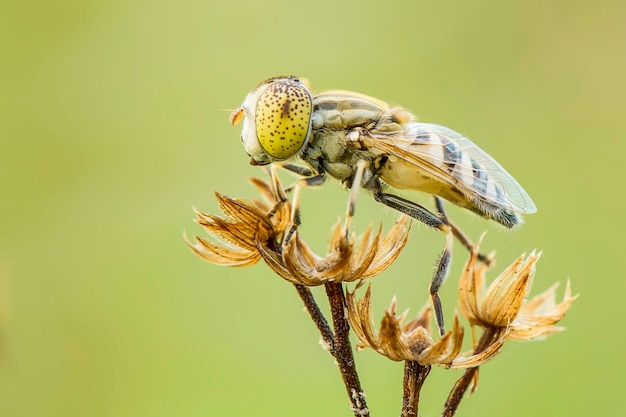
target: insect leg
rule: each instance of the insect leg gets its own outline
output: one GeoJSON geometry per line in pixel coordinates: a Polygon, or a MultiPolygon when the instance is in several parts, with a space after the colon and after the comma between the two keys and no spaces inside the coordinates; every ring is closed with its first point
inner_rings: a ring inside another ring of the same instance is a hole
{"type": "Polygon", "coordinates": [[[312,187],[319,186],[323,185],[326,181],[327,180],[327,176],[323,173],[311,177],[305,178],[299,180],[294,184],[288,187],[288,189],[292,189],[295,188],[296,184],[301,184],[301,186],[312,187]]]}
{"type": "MultiPolygon", "coordinates": [[[[286,195],[277,173],[276,170],[276,165],[272,164],[269,170],[270,178],[272,182],[272,187],[274,194],[278,199],[278,204],[283,204],[287,199],[287,195],[286,195]]],[[[272,212],[276,212],[276,206],[272,211],[272,212]]]]}
{"type": "MultiPolygon", "coordinates": [[[[439,215],[444,221],[447,224],[452,228],[452,232],[459,242],[465,246],[469,252],[473,252],[474,245],[472,242],[458,226],[449,220],[448,216],[446,215],[442,199],[434,195],[435,203],[436,207],[439,215]]],[[[478,253],[478,259],[482,262],[489,266],[491,263],[492,259],[482,253],[478,253]]]]}
{"type": "Polygon", "coordinates": [[[292,204],[292,208],[290,218],[290,226],[288,230],[283,239],[282,245],[284,247],[289,243],[295,232],[301,223],[299,202],[300,192],[302,186],[297,181],[293,190],[292,204]]]}
{"type": "Polygon", "coordinates": [[[363,160],[359,160],[356,165],[356,168],[351,187],[350,191],[350,195],[347,206],[345,224],[344,223],[343,233],[347,241],[348,238],[349,228],[353,217],[355,212],[356,202],[358,194],[362,187],[362,182],[365,170],[367,165],[367,161],[363,160]]]}
{"type": "Polygon", "coordinates": [[[381,192],[379,182],[376,186],[368,182],[368,187],[372,190],[375,200],[387,206],[406,214],[427,225],[438,229],[446,234],[446,243],[437,261],[435,271],[431,279],[429,290],[431,300],[435,314],[436,320],[440,335],[444,336],[444,319],[442,306],[438,291],[445,279],[448,273],[451,259],[453,238],[452,228],[440,217],[418,204],[395,195],[381,192]]]}
{"type": "MultiPolygon", "coordinates": [[[[284,246],[289,242],[300,224],[299,195],[301,186],[297,184],[294,188],[294,192],[289,219],[289,228],[283,237],[282,244],[284,246]]],[[[288,200],[285,191],[281,184],[276,170],[276,166],[272,164],[269,170],[269,174],[271,181],[272,190],[277,200],[278,200],[267,214],[268,218],[275,215],[284,203],[285,204],[288,200]]]]}
{"type": "Polygon", "coordinates": [[[449,227],[444,233],[446,233],[446,242],[437,262],[435,272],[433,275],[429,289],[431,299],[434,307],[435,315],[440,334],[441,337],[445,334],[443,312],[442,306],[438,291],[446,277],[448,273],[452,254],[453,235],[449,227]]]}
{"type": "Polygon", "coordinates": [[[287,197],[283,188],[280,182],[275,166],[271,165],[268,171],[270,177],[272,190],[278,201],[274,205],[274,206],[267,214],[268,217],[272,217],[277,212],[281,205],[288,201],[287,197]]]}
{"type": "Polygon", "coordinates": [[[305,166],[290,163],[286,163],[280,165],[282,168],[301,176],[306,177],[310,177],[314,176],[315,173],[309,168],[305,166]]]}
{"type": "Polygon", "coordinates": [[[280,166],[283,168],[298,175],[305,177],[292,184],[285,188],[285,191],[288,192],[292,191],[296,186],[298,182],[303,186],[312,187],[320,186],[325,183],[327,178],[324,172],[314,175],[314,172],[309,169],[305,167],[293,164],[286,164],[280,166]]]}
{"type": "MultiPolygon", "coordinates": [[[[283,190],[281,187],[273,186],[278,190],[277,195],[278,196],[285,199],[278,202],[272,211],[275,212],[278,206],[287,200],[285,192],[293,191],[292,202],[292,208],[290,218],[290,226],[283,239],[282,245],[285,246],[290,241],[301,222],[299,201],[300,191],[303,187],[316,186],[322,185],[326,180],[327,178],[324,172],[322,172],[314,176],[300,179],[290,186],[283,190]]],[[[293,164],[287,164],[281,167],[296,173],[311,173],[311,171],[304,167],[293,164]]],[[[272,181],[276,182],[278,177],[273,163],[271,172],[274,180],[272,181]]]]}

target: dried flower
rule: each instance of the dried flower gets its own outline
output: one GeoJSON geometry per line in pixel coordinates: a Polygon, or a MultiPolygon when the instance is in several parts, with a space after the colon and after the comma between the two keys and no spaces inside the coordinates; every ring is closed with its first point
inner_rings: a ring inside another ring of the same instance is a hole
{"type": "Polygon", "coordinates": [[[279,200],[275,198],[268,184],[260,180],[252,179],[253,184],[260,190],[265,198],[265,202],[255,200],[251,202],[240,199],[234,199],[215,192],[220,210],[226,215],[222,217],[203,213],[195,209],[198,224],[204,227],[207,232],[215,238],[215,242],[197,236],[195,243],[187,242],[192,251],[202,258],[212,263],[228,266],[247,266],[255,264],[262,258],[258,250],[258,245],[269,245],[274,243],[282,237],[287,227],[290,210],[289,203],[279,204],[279,200]],[[272,215],[267,214],[274,208],[272,215]]]}
{"type": "Polygon", "coordinates": [[[478,247],[471,254],[459,282],[459,306],[463,315],[473,324],[485,328],[509,328],[507,339],[524,340],[543,338],[564,329],[556,325],[564,316],[578,295],[572,296],[570,284],[568,280],[563,301],[557,305],[555,301],[556,284],[543,293],[527,301],[534,277],[536,264],[541,255],[532,251],[528,257],[523,254],[501,273],[487,289],[485,283],[485,276],[488,266],[477,261],[478,247]]]}
{"type": "MultiPolygon", "coordinates": [[[[484,263],[478,261],[478,244],[471,253],[463,271],[459,284],[459,306],[463,315],[474,325],[483,328],[481,336],[474,348],[474,354],[478,354],[497,345],[494,340],[499,340],[501,345],[506,340],[528,340],[546,337],[564,328],[554,326],[565,314],[577,296],[572,296],[569,280],[563,301],[556,305],[555,298],[556,285],[527,302],[527,298],[534,278],[536,264],[541,255],[532,251],[527,258],[524,253],[499,275],[489,287],[485,288],[485,275],[489,267],[484,263]]],[[[455,384],[446,401],[442,415],[446,417],[454,415],[463,396],[470,386],[472,392],[476,389],[478,378],[478,367],[467,368],[455,384]]]]}
{"type": "Polygon", "coordinates": [[[577,296],[572,296],[568,280],[563,301],[557,304],[555,300],[556,284],[531,300],[527,300],[540,254],[522,255],[486,289],[485,276],[489,266],[480,260],[477,246],[472,250],[459,283],[459,309],[472,325],[483,329],[480,339],[474,343],[470,352],[461,353],[464,330],[456,313],[450,330],[435,341],[431,332],[431,307],[427,306],[413,319],[404,324],[408,311],[396,316],[397,303],[395,297],[385,313],[378,331],[373,326],[371,284],[359,301],[355,294],[365,279],[381,273],[393,263],[407,242],[409,228],[406,216],[402,216],[383,238],[381,228],[374,234],[371,225],[359,240],[349,232],[350,215],[343,226],[340,221],[335,225],[326,255],[321,258],[302,240],[294,223],[297,214],[273,170],[271,184],[258,179],[251,180],[260,191],[264,199],[248,201],[215,194],[224,216],[217,216],[196,211],[197,221],[211,235],[212,239],[196,237],[195,242],[187,242],[192,251],[209,262],[230,266],[249,266],[262,259],[280,276],[293,284],[322,336],[323,342],[337,362],[355,416],[370,415],[356,369],[349,336],[350,324],[360,341],[362,347],[369,347],[393,361],[406,361],[403,387],[403,415],[417,415],[420,390],[433,364],[449,368],[465,368],[463,374],[454,385],[444,406],[443,416],[453,416],[470,385],[475,389],[478,379],[478,367],[495,356],[506,340],[524,340],[542,338],[562,330],[557,324],[566,313],[577,296]],[[332,318],[332,329],[319,308],[309,287],[324,284],[329,301],[332,318]],[[344,282],[360,281],[354,291],[344,296],[344,282]]]}
{"type": "Polygon", "coordinates": [[[352,327],[360,341],[363,347],[369,347],[392,360],[397,361],[415,361],[424,366],[433,365],[438,365],[450,368],[464,368],[477,366],[489,360],[501,348],[504,338],[497,338],[484,350],[476,354],[461,354],[464,332],[457,314],[455,315],[452,327],[447,333],[436,341],[432,338],[430,326],[430,306],[424,307],[414,319],[402,325],[408,310],[396,318],[396,303],[395,296],[390,306],[385,312],[378,332],[374,329],[373,322],[371,291],[370,285],[361,300],[357,301],[355,291],[348,293],[346,299],[349,319],[352,327]]]}
{"type": "Polygon", "coordinates": [[[224,217],[196,212],[198,222],[214,237],[215,241],[197,237],[195,243],[187,243],[197,255],[212,263],[230,266],[249,266],[262,259],[279,275],[287,281],[308,286],[322,285],[328,282],[349,282],[378,275],[393,263],[407,242],[409,229],[406,216],[402,215],[384,238],[381,227],[373,236],[371,225],[359,240],[353,234],[348,238],[340,223],[335,226],[326,257],[320,257],[301,239],[297,229],[289,240],[282,243],[290,224],[291,203],[279,197],[285,193],[276,179],[273,187],[261,180],[253,179],[253,184],[264,194],[265,202],[235,199],[216,193],[216,197],[224,217]]]}

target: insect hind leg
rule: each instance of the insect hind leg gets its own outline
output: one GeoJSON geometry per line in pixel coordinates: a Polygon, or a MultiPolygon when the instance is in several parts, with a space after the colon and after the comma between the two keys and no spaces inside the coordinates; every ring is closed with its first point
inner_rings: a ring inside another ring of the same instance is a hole
{"type": "Polygon", "coordinates": [[[454,238],[451,226],[443,219],[422,206],[418,204],[395,195],[382,192],[380,183],[369,181],[367,187],[372,191],[375,200],[389,207],[408,215],[425,224],[441,231],[446,234],[446,242],[436,264],[435,271],[431,279],[429,290],[431,300],[433,307],[438,328],[441,336],[445,335],[444,324],[444,319],[442,305],[438,292],[445,279],[448,274],[451,260],[453,239],[454,238]]]}
{"type": "MultiPolygon", "coordinates": [[[[457,225],[450,221],[445,211],[444,205],[442,199],[436,196],[434,196],[436,208],[439,215],[445,223],[451,227],[453,235],[459,242],[465,246],[470,253],[474,250],[475,246],[470,239],[457,225]]],[[[488,256],[478,252],[477,258],[482,262],[489,266],[491,265],[492,259],[488,256]]]]}

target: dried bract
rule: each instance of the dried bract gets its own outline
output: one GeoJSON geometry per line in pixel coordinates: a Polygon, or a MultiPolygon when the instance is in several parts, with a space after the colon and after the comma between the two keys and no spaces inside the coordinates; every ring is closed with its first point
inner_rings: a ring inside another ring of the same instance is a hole
{"type": "Polygon", "coordinates": [[[432,338],[430,326],[430,306],[425,307],[414,319],[403,325],[407,311],[396,318],[396,302],[395,298],[385,313],[378,332],[374,329],[370,286],[363,297],[358,302],[354,291],[348,293],[346,299],[349,319],[352,327],[361,343],[361,347],[368,347],[394,361],[417,361],[421,366],[438,365],[450,368],[464,368],[477,366],[487,361],[499,350],[503,341],[499,339],[495,340],[493,344],[483,351],[477,354],[461,354],[464,331],[457,314],[455,315],[452,327],[446,334],[436,341],[432,338]]]}
{"type": "Polygon", "coordinates": [[[385,237],[381,228],[374,235],[370,226],[358,240],[354,234],[349,236],[339,222],[334,228],[327,253],[324,257],[318,256],[301,238],[297,229],[287,241],[283,242],[290,226],[291,204],[278,196],[285,194],[277,180],[275,187],[255,178],[253,184],[261,190],[265,198],[265,202],[234,199],[215,193],[224,217],[196,212],[197,222],[205,228],[215,241],[197,237],[195,243],[188,242],[191,249],[203,259],[216,264],[231,266],[249,266],[262,259],[279,275],[287,281],[308,286],[322,285],[328,282],[349,282],[374,276],[384,271],[394,262],[407,242],[409,227],[407,217],[402,215],[385,237]]]}
{"type": "Polygon", "coordinates": [[[526,340],[546,337],[564,328],[555,326],[564,316],[577,296],[572,296],[569,280],[567,284],[563,301],[558,305],[555,301],[555,291],[558,285],[554,285],[543,293],[527,301],[535,274],[535,266],[541,255],[532,251],[527,258],[524,254],[517,259],[497,277],[490,286],[486,288],[485,277],[488,267],[477,260],[478,247],[471,254],[459,282],[459,306],[463,315],[473,324],[485,328],[508,328],[507,338],[514,340],[526,340]]]}
{"type": "Polygon", "coordinates": [[[192,251],[202,258],[211,263],[228,266],[248,266],[256,263],[262,258],[257,247],[267,245],[275,245],[276,241],[281,239],[288,225],[290,206],[289,202],[280,203],[268,184],[260,180],[252,179],[253,184],[261,191],[265,201],[248,201],[240,199],[235,199],[216,193],[215,194],[220,209],[225,216],[216,216],[195,210],[197,223],[204,227],[209,234],[214,237],[214,241],[196,236],[195,243],[187,242],[192,251]],[[268,215],[269,211],[273,211],[272,215],[268,215]]]}
{"type": "Polygon", "coordinates": [[[380,229],[373,237],[371,225],[365,232],[361,238],[357,240],[354,235],[347,239],[339,222],[335,225],[326,257],[319,257],[312,250],[300,237],[297,233],[291,241],[284,246],[282,251],[277,251],[267,246],[259,246],[259,252],[268,265],[279,275],[290,282],[311,286],[323,285],[327,282],[349,282],[374,276],[382,272],[393,263],[406,243],[408,236],[407,218],[403,216],[392,228],[386,237],[382,238],[380,229]]]}

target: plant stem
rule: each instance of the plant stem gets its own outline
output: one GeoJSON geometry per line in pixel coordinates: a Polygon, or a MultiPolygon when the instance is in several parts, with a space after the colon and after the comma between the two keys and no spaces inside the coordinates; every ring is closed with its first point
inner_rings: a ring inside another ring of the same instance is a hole
{"type": "MultiPolygon", "coordinates": [[[[477,376],[479,367],[467,368],[464,373],[456,382],[446,401],[441,417],[450,417],[454,415],[464,395],[471,383],[477,376]]],[[[495,340],[500,337],[502,333],[500,328],[485,328],[474,351],[474,354],[480,353],[495,340]]]]}
{"type": "Polygon", "coordinates": [[[430,371],[431,367],[429,366],[422,366],[416,361],[405,361],[403,387],[403,400],[401,417],[418,417],[418,405],[420,392],[424,382],[430,371]]]}
{"type": "Polygon", "coordinates": [[[329,301],[335,335],[334,346],[330,353],[335,357],[347,391],[353,412],[356,417],[364,417],[371,416],[366,404],[365,395],[361,386],[354,359],[351,344],[349,338],[349,333],[350,327],[345,312],[345,304],[343,288],[341,283],[330,282],[324,285],[329,301]]]}
{"type": "Polygon", "coordinates": [[[478,371],[478,367],[466,369],[464,373],[456,382],[444,405],[444,409],[442,413],[442,417],[450,417],[454,415],[458,406],[470,384],[473,379],[478,371]]]}
{"type": "Polygon", "coordinates": [[[309,287],[299,284],[293,284],[303,302],[307,311],[321,334],[325,346],[332,354],[335,345],[334,334],[327,321],[320,309],[309,287]]]}

